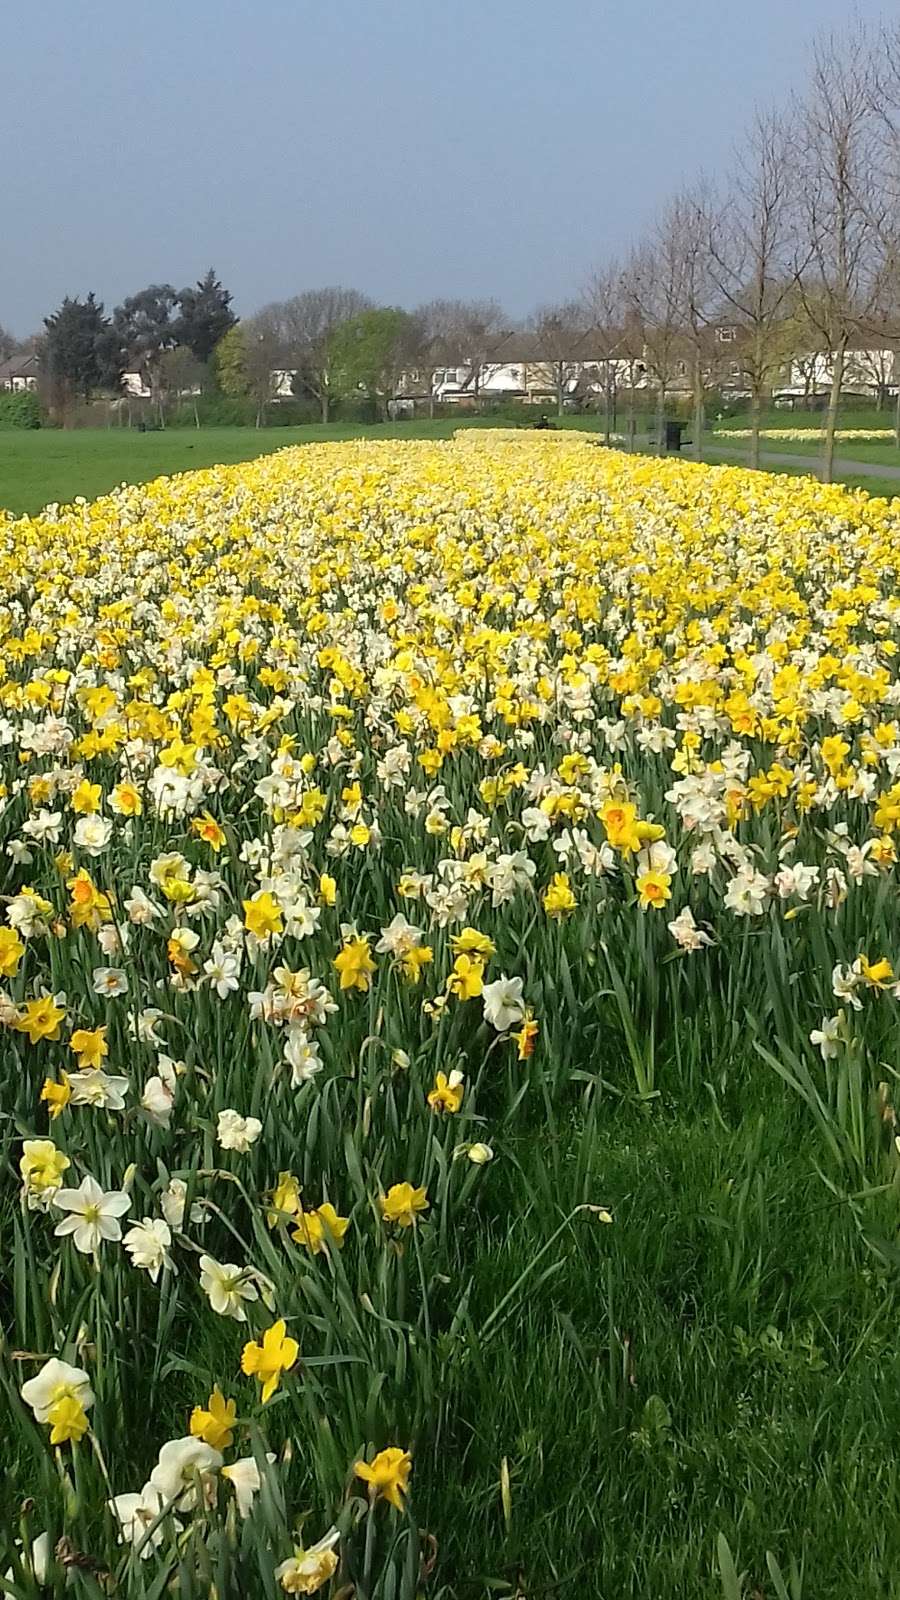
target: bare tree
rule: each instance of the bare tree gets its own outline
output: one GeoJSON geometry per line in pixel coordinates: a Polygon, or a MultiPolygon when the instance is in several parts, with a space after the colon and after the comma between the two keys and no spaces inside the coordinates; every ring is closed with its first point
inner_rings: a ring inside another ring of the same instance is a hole
{"type": "Polygon", "coordinates": [[[199,360],[186,344],[163,352],[160,363],[160,385],[163,405],[172,397],[176,402],[187,399],[192,407],[195,427],[201,427],[198,400],[209,383],[209,369],[207,364],[199,360]]]}
{"type": "Polygon", "coordinates": [[[654,383],[656,392],[656,435],[658,448],[662,449],[665,441],[665,410],[667,393],[677,372],[680,351],[684,346],[683,331],[680,320],[683,303],[682,265],[678,253],[668,248],[665,239],[657,236],[634,250],[626,263],[623,278],[628,304],[629,320],[641,339],[645,369],[654,383]]]}
{"type": "Polygon", "coordinates": [[[465,367],[469,373],[464,385],[477,402],[480,398],[481,378],[493,344],[506,326],[505,314],[497,301],[489,299],[436,299],[421,307],[416,314],[421,326],[427,327],[436,352],[440,352],[440,360],[436,364],[451,364],[465,367]]]}
{"type": "Polygon", "coordinates": [[[626,437],[629,447],[633,447],[636,429],[635,412],[635,395],[638,384],[645,374],[642,328],[636,310],[636,299],[628,275],[630,262],[624,268],[619,261],[613,260],[592,274],[583,292],[597,352],[601,357],[600,368],[604,394],[605,443],[609,444],[617,413],[617,399],[620,386],[624,388],[626,399],[626,437]]]}
{"type": "Polygon", "coordinates": [[[332,392],[331,349],[336,329],[372,307],[373,302],[357,290],[329,286],[307,291],[267,308],[277,326],[284,366],[296,373],[295,385],[298,392],[305,392],[318,403],[323,424],[329,421],[332,392]]]}
{"type": "Polygon", "coordinates": [[[541,359],[541,366],[545,367],[555,392],[556,409],[559,416],[564,415],[566,386],[571,376],[578,352],[587,331],[587,312],[583,302],[575,300],[541,307],[533,315],[530,325],[541,359]]]}
{"type": "Polygon", "coordinates": [[[273,396],[274,374],[284,366],[285,357],[282,327],[277,306],[262,308],[254,316],[237,324],[241,337],[241,356],[245,391],[256,405],[255,426],[259,428],[265,425],[267,408],[273,396]]]}
{"type": "Polygon", "coordinates": [[[891,220],[895,227],[896,214],[900,204],[900,21],[883,23],[874,43],[871,80],[873,117],[875,122],[881,180],[889,197],[891,220]]]}
{"type": "Polygon", "coordinates": [[[859,26],[846,36],[825,38],[816,48],[811,88],[799,118],[798,161],[798,255],[794,274],[807,316],[820,335],[830,361],[830,388],[825,430],[822,481],[832,480],[836,428],[848,346],[855,333],[872,319],[881,290],[889,207],[879,162],[880,151],[873,111],[873,65],[869,39],[859,26]]]}
{"type": "Polygon", "coordinates": [[[432,419],[435,414],[436,371],[449,365],[458,365],[460,360],[459,318],[458,309],[461,302],[437,298],[418,306],[414,313],[420,333],[421,346],[416,355],[417,363],[427,395],[428,415],[432,419]]]}
{"type": "Polygon", "coordinates": [[[20,346],[14,335],[0,324],[0,361],[6,361],[15,354],[19,352],[20,346]]]}
{"type": "Polygon", "coordinates": [[[690,370],[693,423],[693,452],[696,459],[701,459],[705,418],[705,394],[711,364],[709,357],[709,329],[715,313],[717,297],[710,250],[709,218],[715,204],[708,186],[701,180],[694,188],[682,190],[670,203],[661,217],[657,230],[657,250],[673,287],[676,303],[676,321],[682,331],[690,370]]]}
{"type": "MultiPolygon", "coordinates": [[[[773,113],[758,113],[740,150],[726,200],[709,210],[709,270],[723,308],[733,317],[739,331],[735,353],[751,395],[750,466],[760,465],[760,428],[762,408],[785,357],[785,323],[794,281],[788,269],[791,219],[791,175],[793,136],[787,118],[773,113]]],[[[802,258],[793,264],[804,273],[807,262],[802,258]]]]}

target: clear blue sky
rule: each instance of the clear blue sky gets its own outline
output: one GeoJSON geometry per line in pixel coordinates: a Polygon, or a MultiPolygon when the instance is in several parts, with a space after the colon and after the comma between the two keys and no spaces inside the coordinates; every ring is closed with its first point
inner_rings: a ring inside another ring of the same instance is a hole
{"type": "MultiPolygon", "coordinates": [[[[26,335],[65,293],[97,292],[109,306],[151,281],[189,282],[211,263],[233,292],[240,313],[318,283],[339,282],[406,305],[433,296],[497,295],[515,315],[578,290],[592,264],[633,240],[674,187],[698,173],[721,171],[755,103],[776,100],[802,81],[813,33],[847,21],[847,0],[448,0],[51,0],[0,1],[0,322],[26,335]]],[[[858,14],[872,20],[885,10],[884,0],[858,0],[858,14]]]]}

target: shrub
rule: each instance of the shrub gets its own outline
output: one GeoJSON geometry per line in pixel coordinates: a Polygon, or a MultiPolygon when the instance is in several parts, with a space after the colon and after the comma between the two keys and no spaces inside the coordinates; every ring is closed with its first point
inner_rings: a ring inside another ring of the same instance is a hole
{"type": "Polygon", "coordinates": [[[39,396],[33,391],[0,392],[0,429],[38,429],[42,426],[43,412],[39,396]]]}

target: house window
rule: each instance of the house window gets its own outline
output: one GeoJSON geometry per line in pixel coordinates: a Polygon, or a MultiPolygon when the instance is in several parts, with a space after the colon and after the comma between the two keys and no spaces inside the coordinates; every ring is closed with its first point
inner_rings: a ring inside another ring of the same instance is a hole
{"type": "Polygon", "coordinates": [[[736,329],[733,327],[721,327],[716,330],[716,337],[719,342],[725,344],[730,344],[735,342],[736,338],[736,329]]]}
{"type": "Polygon", "coordinates": [[[740,363],[736,362],[731,362],[729,368],[731,377],[736,378],[740,378],[742,375],[742,369],[740,363]]]}
{"type": "Polygon", "coordinates": [[[679,376],[686,376],[687,372],[687,364],[684,360],[678,362],[677,367],[677,372],[679,376]]]}

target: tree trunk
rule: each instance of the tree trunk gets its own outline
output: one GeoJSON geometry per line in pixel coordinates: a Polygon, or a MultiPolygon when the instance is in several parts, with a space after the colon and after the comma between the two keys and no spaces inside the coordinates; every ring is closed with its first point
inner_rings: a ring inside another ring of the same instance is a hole
{"type": "Polygon", "coordinates": [[[762,395],[758,383],[754,381],[751,399],[751,418],[749,464],[752,469],[759,469],[761,452],[760,447],[760,436],[762,401],[762,395]]]}
{"type": "Polygon", "coordinates": [[[626,432],[629,451],[633,451],[636,427],[635,407],[634,374],[632,370],[629,374],[628,400],[626,411],[626,432]]]}
{"type": "Polygon", "coordinates": [[[841,391],[844,373],[846,338],[842,338],[834,356],[832,376],[826,420],[822,474],[822,482],[831,483],[833,479],[835,440],[841,391]]]}
{"type": "Polygon", "coordinates": [[[660,379],[657,391],[656,424],[656,442],[658,451],[662,452],[665,444],[665,414],[666,384],[664,379],[660,379]]]}
{"type": "Polygon", "coordinates": [[[193,411],[195,424],[195,428],[199,429],[200,425],[199,410],[196,397],[193,397],[193,411]]]}
{"type": "Polygon", "coordinates": [[[330,409],[330,396],[327,387],[323,387],[320,396],[321,420],[323,424],[327,425],[329,421],[330,409]]]}
{"type": "Polygon", "coordinates": [[[693,369],[693,458],[698,461],[702,461],[704,421],[704,393],[701,362],[699,351],[695,351],[693,369]]]}
{"type": "Polygon", "coordinates": [[[430,420],[434,420],[435,414],[434,374],[429,374],[428,401],[428,416],[430,420]]]}
{"type": "Polygon", "coordinates": [[[562,363],[557,363],[557,413],[558,417],[564,416],[564,371],[562,363]]]}
{"type": "Polygon", "coordinates": [[[900,382],[898,384],[895,406],[894,428],[895,434],[895,443],[898,449],[900,449],[900,382]]]}

